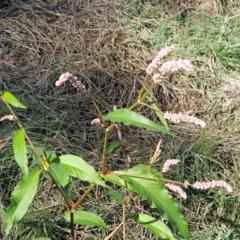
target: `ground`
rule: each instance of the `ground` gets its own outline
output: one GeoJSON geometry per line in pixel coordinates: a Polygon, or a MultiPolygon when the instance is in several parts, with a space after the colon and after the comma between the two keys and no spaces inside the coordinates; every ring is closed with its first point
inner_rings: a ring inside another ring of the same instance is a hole
{"type": "MultiPolygon", "coordinates": [[[[27,106],[27,110],[15,110],[34,143],[60,154],[70,153],[82,156],[99,169],[103,135],[103,130],[97,126],[91,126],[91,119],[98,117],[98,112],[92,102],[93,98],[104,115],[116,107],[128,107],[135,101],[142,86],[146,68],[160,49],[168,45],[175,45],[176,49],[167,59],[187,58],[195,65],[194,73],[173,75],[152,92],[152,96],[162,111],[182,112],[195,115],[207,122],[206,129],[184,124],[170,124],[171,129],[179,138],[174,139],[141,129],[121,127],[123,138],[123,145],[108,157],[112,169],[124,169],[126,157],[130,156],[133,164],[148,161],[160,138],[163,140],[161,160],[156,167],[161,167],[166,158],[180,158],[181,164],[169,175],[177,180],[200,181],[223,179],[234,188],[233,194],[228,194],[224,190],[214,189],[209,192],[189,191],[187,200],[183,201],[174,195],[190,227],[191,239],[238,239],[240,223],[239,204],[239,168],[239,137],[240,61],[239,36],[240,26],[238,1],[148,1],[126,0],[83,1],[79,0],[55,1],[48,0],[28,1],[13,0],[0,7],[0,46],[1,62],[0,81],[1,91],[10,91],[27,106]],[[54,83],[62,73],[67,71],[73,73],[86,85],[88,92],[83,94],[77,92],[70,84],[57,88],[54,83]]],[[[12,230],[9,239],[31,239],[44,235],[54,239],[68,239],[69,227],[60,216],[67,210],[53,183],[42,179],[35,201],[24,218],[12,230]]],[[[5,209],[9,205],[11,193],[21,176],[12,154],[12,136],[17,127],[12,122],[1,122],[0,166],[1,170],[0,185],[0,208],[5,209]]],[[[109,226],[109,234],[118,224],[121,217],[121,207],[106,196],[106,191],[99,188],[83,204],[84,208],[96,212],[105,219],[109,226]]],[[[126,229],[127,239],[157,239],[152,234],[131,221],[126,229]]],[[[106,232],[77,226],[77,239],[103,239],[106,232]]],[[[86,189],[87,184],[78,182],[72,186],[72,198],[76,199],[86,189]]],[[[157,214],[138,198],[135,208],[145,212],[157,214]]],[[[153,115],[146,109],[138,109],[144,114],[154,119],[153,115]]],[[[1,115],[8,114],[7,108],[1,103],[1,115]]],[[[118,140],[117,132],[113,132],[110,137],[111,141],[118,140]]],[[[122,239],[122,230],[113,239],[122,239]]]]}

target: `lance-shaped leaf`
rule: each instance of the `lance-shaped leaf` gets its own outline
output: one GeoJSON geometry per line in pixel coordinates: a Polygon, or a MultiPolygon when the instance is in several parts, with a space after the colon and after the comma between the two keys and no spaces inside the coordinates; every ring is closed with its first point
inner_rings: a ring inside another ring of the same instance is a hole
{"type": "Polygon", "coordinates": [[[59,183],[60,186],[64,187],[68,184],[69,180],[69,173],[61,167],[59,163],[54,161],[54,162],[51,163],[50,168],[50,173],[55,180],[55,181],[59,183]]]}
{"type": "Polygon", "coordinates": [[[9,232],[13,225],[15,223],[22,219],[25,214],[26,213],[29,206],[32,202],[37,190],[39,178],[41,171],[42,170],[38,169],[31,172],[25,177],[19,181],[12,194],[11,203],[6,212],[4,220],[4,233],[7,237],[9,233],[9,232]]]}
{"type": "Polygon", "coordinates": [[[14,134],[13,141],[13,150],[15,159],[19,166],[23,172],[26,177],[28,173],[28,166],[27,151],[25,141],[24,131],[21,129],[20,129],[14,134]]]}
{"type": "Polygon", "coordinates": [[[9,92],[4,92],[3,97],[2,95],[3,100],[4,100],[11,105],[15,107],[20,108],[26,109],[26,106],[21,103],[14,95],[9,92]]]}
{"type": "Polygon", "coordinates": [[[148,215],[144,214],[136,214],[130,217],[135,220],[144,227],[148,229],[158,237],[159,237],[162,239],[176,240],[173,235],[171,231],[167,225],[163,222],[148,215]]]}
{"type": "Polygon", "coordinates": [[[168,220],[172,222],[172,223],[178,230],[181,235],[187,239],[189,236],[189,232],[187,223],[180,211],[178,206],[170,194],[162,183],[153,179],[157,177],[155,174],[153,175],[147,171],[139,169],[139,167],[134,168],[122,171],[116,171],[111,173],[115,173],[118,175],[122,175],[122,178],[126,180],[131,187],[132,188],[127,188],[131,191],[137,192],[141,197],[147,200],[152,208],[156,208],[163,213],[163,217],[168,220]]]}
{"type": "MultiPolygon", "coordinates": [[[[77,209],[74,213],[74,223],[80,224],[85,226],[96,227],[100,227],[106,229],[107,229],[107,227],[104,221],[97,215],[91,212],[84,211],[78,210],[77,209]]],[[[68,222],[70,222],[70,212],[68,212],[63,215],[64,219],[68,222]]]]}
{"type": "Polygon", "coordinates": [[[113,174],[109,173],[111,174],[104,175],[103,178],[108,181],[112,183],[122,187],[127,188],[127,184],[125,180],[120,177],[116,176],[118,175],[113,174]]]}
{"type": "Polygon", "coordinates": [[[82,180],[88,181],[88,182],[97,184],[102,186],[107,187],[107,186],[101,177],[91,165],[90,165],[80,157],[72,155],[63,155],[59,157],[60,161],[60,166],[71,175],[71,176],[76,177],[82,180]]]}
{"type": "Polygon", "coordinates": [[[109,120],[115,122],[121,122],[125,124],[126,125],[133,125],[139,127],[145,128],[151,130],[160,132],[174,136],[174,134],[164,127],[152,121],[144,116],[140,114],[125,108],[120,108],[122,109],[117,109],[114,111],[109,113],[103,117],[105,120],[109,120]]]}

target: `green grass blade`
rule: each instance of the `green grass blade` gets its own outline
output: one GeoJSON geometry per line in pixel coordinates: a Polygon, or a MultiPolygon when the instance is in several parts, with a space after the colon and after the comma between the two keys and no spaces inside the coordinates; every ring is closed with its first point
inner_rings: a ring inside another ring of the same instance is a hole
{"type": "Polygon", "coordinates": [[[8,236],[9,232],[11,229],[14,223],[15,223],[22,219],[25,214],[35,195],[37,190],[39,178],[41,172],[40,168],[29,173],[28,176],[21,179],[15,188],[12,194],[12,196],[11,203],[6,212],[4,220],[4,232],[5,236],[8,236]]]}
{"type": "Polygon", "coordinates": [[[20,130],[17,130],[13,137],[13,150],[15,159],[25,176],[27,176],[28,172],[28,165],[27,152],[27,148],[26,148],[24,132],[22,129],[18,129],[20,130]]]}
{"type": "Polygon", "coordinates": [[[133,125],[139,127],[145,128],[151,130],[161,132],[173,136],[174,134],[164,127],[154,122],[140,114],[125,108],[121,108],[109,113],[103,117],[105,120],[109,120],[115,122],[121,122],[125,124],[126,125],[133,125]]]}
{"type": "Polygon", "coordinates": [[[134,214],[131,218],[138,222],[140,224],[144,227],[151,231],[153,233],[158,237],[162,239],[176,240],[173,235],[171,231],[167,225],[163,222],[148,215],[144,214],[134,214]]]}
{"type": "Polygon", "coordinates": [[[95,169],[80,157],[72,155],[63,155],[59,157],[60,161],[60,166],[72,176],[88,182],[97,184],[102,186],[107,187],[107,186],[95,169]]]}
{"type": "MultiPolygon", "coordinates": [[[[104,221],[97,215],[91,212],[84,211],[78,210],[77,209],[74,213],[74,223],[80,224],[85,226],[96,227],[100,227],[104,229],[107,229],[107,227],[104,221]]],[[[67,222],[70,222],[70,212],[68,212],[64,214],[63,217],[67,222]]]]}
{"type": "Polygon", "coordinates": [[[3,96],[2,97],[6,102],[15,107],[20,108],[26,109],[27,107],[20,102],[14,95],[9,92],[4,92],[3,96]]]}

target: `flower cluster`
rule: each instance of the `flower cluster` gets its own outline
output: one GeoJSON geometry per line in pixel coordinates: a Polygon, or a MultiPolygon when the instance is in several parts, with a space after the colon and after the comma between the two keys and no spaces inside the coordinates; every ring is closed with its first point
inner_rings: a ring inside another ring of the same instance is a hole
{"type": "Polygon", "coordinates": [[[204,190],[216,187],[224,187],[228,192],[232,192],[233,190],[231,186],[224,181],[222,180],[217,181],[213,180],[214,181],[204,182],[195,182],[193,185],[193,186],[195,189],[199,189],[204,190]]]}
{"type": "MultiPolygon", "coordinates": [[[[205,190],[216,187],[222,187],[226,189],[229,193],[233,192],[233,188],[228,184],[225,181],[221,180],[217,180],[219,181],[212,180],[214,181],[204,182],[196,182],[192,185],[185,181],[183,185],[186,189],[189,186],[191,186],[196,189],[205,190]]],[[[186,193],[184,192],[182,188],[173,184],[167,183],[164,185],[170,190],[178,194],[184,199],[188,198],[187,197],[186,193]]]]}
{"type": "Polygon", "coordinates": [[[166,183],[165,186],[170,190],[174,192],[179,194],[181,198],[186,199],[187,199],[187,195],[186,194],[181,187],[174,185],[175,184],[166,183]]]}
{"type": "Polygon", "coordinates": [[[169,61],[165,63],[163,63],[160,69],[160,72],[164,75],[168,73],[171,73],[176,72],[180,70],[192,71],[195,68],[189,60],[182,59],[178,59],[180,60],[173,61],[169,61]]]}
{"type": "Polygon", "coordinates": [[[180,161],[179,159],[168,159],[164,164],[162,170],[163,173],[165,173],[169,171],[170,170],[170,166],[178,164],[180,161]]]}
{"type": "Polygon", "coordinates": [[[146,69],[146,73],[152,76],[152,80],[156,83],[158,83],[162,82],[162,78],[167,74],[170,74],[180,70],[193,71],[194,67],[190,61],[185,59],[181,59],[170,61],[163,63],[163,58],[168,55],[168,54],[174,50],[174,46],[167,46],[167,47],[158,52],[157,56],[153,59],[146,69]]]}
{"type": "Polygon", "coordinates": [[[85,86],[77,77],[72,74],[68,72],[65,72],[67,73],[62,74],[59,79],[55,84],[57,87],[60,86],[64,83],[69,80],[73,87],[74,86],[76,88],[80,91],[81,91],[81,92],[85,90],[85,86]]]}
{"type": "MultiPolygon", "coordinates": [[[[185,181],[182,185],[186,188],[187,188],[190,186],[196,189],[199,189],[204,190],[216,187],[222,187],[226,189],[229,193],[234,191],[233,190],[232,187],[224,181],[222,180],[217,180],[219,181],[213,180],[214,181],[202,182],[198,182],[198,181],[193,184],[188,183],[190,182],[185,181]]],[[[171,183],[165,183],[165,186],[170,190],[180,195],[181,198],[186,199],[187,197],[187,196],[183,189],[179,186],[175,185],[171,183]]],[[[164,164],[162,171],[164,173],[168,172],[170,168],[170,166],[174,165],[180,162],[180,160],[178,159],[168,159],[164,164]]]]}
{"type": "Polygon", "coordinates": [[[184,114],[180,113],[176,114],[176,113],[165,112],[164,114],[164,118],[172,122],[177,123],[183,122],[188,123],[193,123],[197,125],[200,125],[203,129],[206,125],[207,124],[203,121],[194,116],[184,114]]]}
{"type": "Polygon", "coordinates": [[[158,68],[162,63],[163,58],[168,55],[168,54],[174,50],[174,46],[170,46],[168,47],[167,45],[167,47],[159,51],[157,55],[148,66],[146,69],[146,73],[150,75],[152,74],[154,70],[158,68]]]}

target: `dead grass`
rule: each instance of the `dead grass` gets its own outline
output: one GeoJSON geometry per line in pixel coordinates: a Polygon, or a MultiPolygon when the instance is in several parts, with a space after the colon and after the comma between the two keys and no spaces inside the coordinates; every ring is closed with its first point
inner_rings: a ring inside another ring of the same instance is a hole
{"type": "MultiPolygon", "coordinates": [[[[25,1],[11,1],[11,6],[1,9],[0,30],[0,48],[1,60],[0,85],[2,91],[11,91],[29,108],[25,111],[18,111],[19,116],[36,145],[43,145],[58,153],[72,153],[81,155],[98,169],[101,150],[103,133],[101,129],[90,126],[90,121],[98,114],[92,103],[92,97],[96,100],[103,113],[107,113],[114,105],[126,107],[135,101],[143,79],[146,66],[160,47],[173,43],[180,47],[173,57],[189,57],[196,66],[196,71],[190,75],[181,75],[173,77],[153,92],[153,97],[163,111],[187,112],[204,118],[208,125],[205,133],[191,126],[173,125],[172,129],[181,137],[181,141],[162,136],[165,141],[163,158],[181,157],[182,164],[173,175],[181,180],[188,176],[194,181],[214,177],[223,178],[238,189],[237,179],[239,180],[239,104],[239,71],[234,70],[221,77],[225,79],[223,83],[217,73],[222,67],[216,59],[202,52],[206,47],[196,48],[196,38],[187,36],[188,30],[184,25],[190,18],[199,28],[203,28],[202,21],[193,17],[199,6],[188,1],[183,1],[177,5],[167,4],[157,5],[151,4],[145,5],[137,4],[133,11],[134,1],[68,1],[36,1],[32,3],[25,1]],[[74,73],[86,84],[90,94],[81,95],[69,86],[57,89],[53,86],[60,74],[66,71],[74,73]],[[186,36],[187,41],[178,42],[186,36]],[[193,15],[183,15],[192,11],[193,15]],[[213,170],[208,173],[210,165],[213,170]],[[211,175],[215,170],[215,176],[211,175]],[[135,11],[139,10],[138,16],[135,11]]],[[[210,210],[214,220],[218,219],[218,226],[225,225],[228,230],[234,221],[239,221],[236,205],[230,203],[239,198],[240,193],[237,189],[231,197],[219,194],[218,199],[214,194],[200,196],[194,192],[189,193],[189,201],[180,203],[189,220],[194,239],[198,239],[200,232],[216,227],[209,217],[210,210]],[[224,208],[235,210],[230,217],[224,208]],[[232,221],[226,226],[226,221],[232,221]],[[218,203],[224,198],[225,202],[218,203]],[[222,213],[218,208],[223,208],[222,213]]],[[[68,239],[54,234],[57,230],[63,235],[70,232],[68,226],[57,216],[65,211],[62,201],[51,186],[42,181],[37,198],[27,217],[27,222],[15,227],[11,234],[11,239],[27,239],[24,227],[35,222],[31,217],[33,213],[38,214],[43,223],[37,226],[50,234],[53,239],[68,239]],[[43,222],[51,217],[55,219],[51,229],[46,227],[43,222]],[[46,198],[52,190],[50,201],[46,198]]],[[[126,156],[130,156],[133,164],[148,161],[149,154],[159,140],[159,134],[133,128],[128,131],[122,126],[124,139],[123,146],[110,156],[111,168],[124,168],[126,156]]],[[[0,149],[2,153],[0,166],[5,173],[1,178],[1,188],[0,205],[7,206],[9,196],[17,180],[16,167],[10,151],[11,137],[16,127],[10,123],[3,123],[0,149]],[[5,187],[6,179],[10,179],[9,189],[5,187]]],[[[121,208],[106,197],[103,189],[97,189],[83,206],[94,211],[109,220],[109,232],[116,227],[121,217],[121,208]]],[[[132,222],[126,229],[129,239],[157,239],[132,222]]],[[[104,232],[78,227],[77,232],[79,239],[103,239],[104,232]]],[[[79,187],[72,187],[74,199],[86,187],[79,183],[79,187]]],[[[141,211],[151,211],[138,201],[136,208],[141,211]]],[[[214,4],[214,18],[221,11],[214,4]]],[[[34,231],[27,238],[32,239],[40,233],[34,231]]],[[[110,140],[117,140],[117,135],[112,133],[110,140]]],[[[121,231],[114,239],[122,239],[121,231]]],[[[7,111],[1,106],[1,112],[7,111]]],[[[226,74],[223,70],[220,74],[226,74]]]]}

